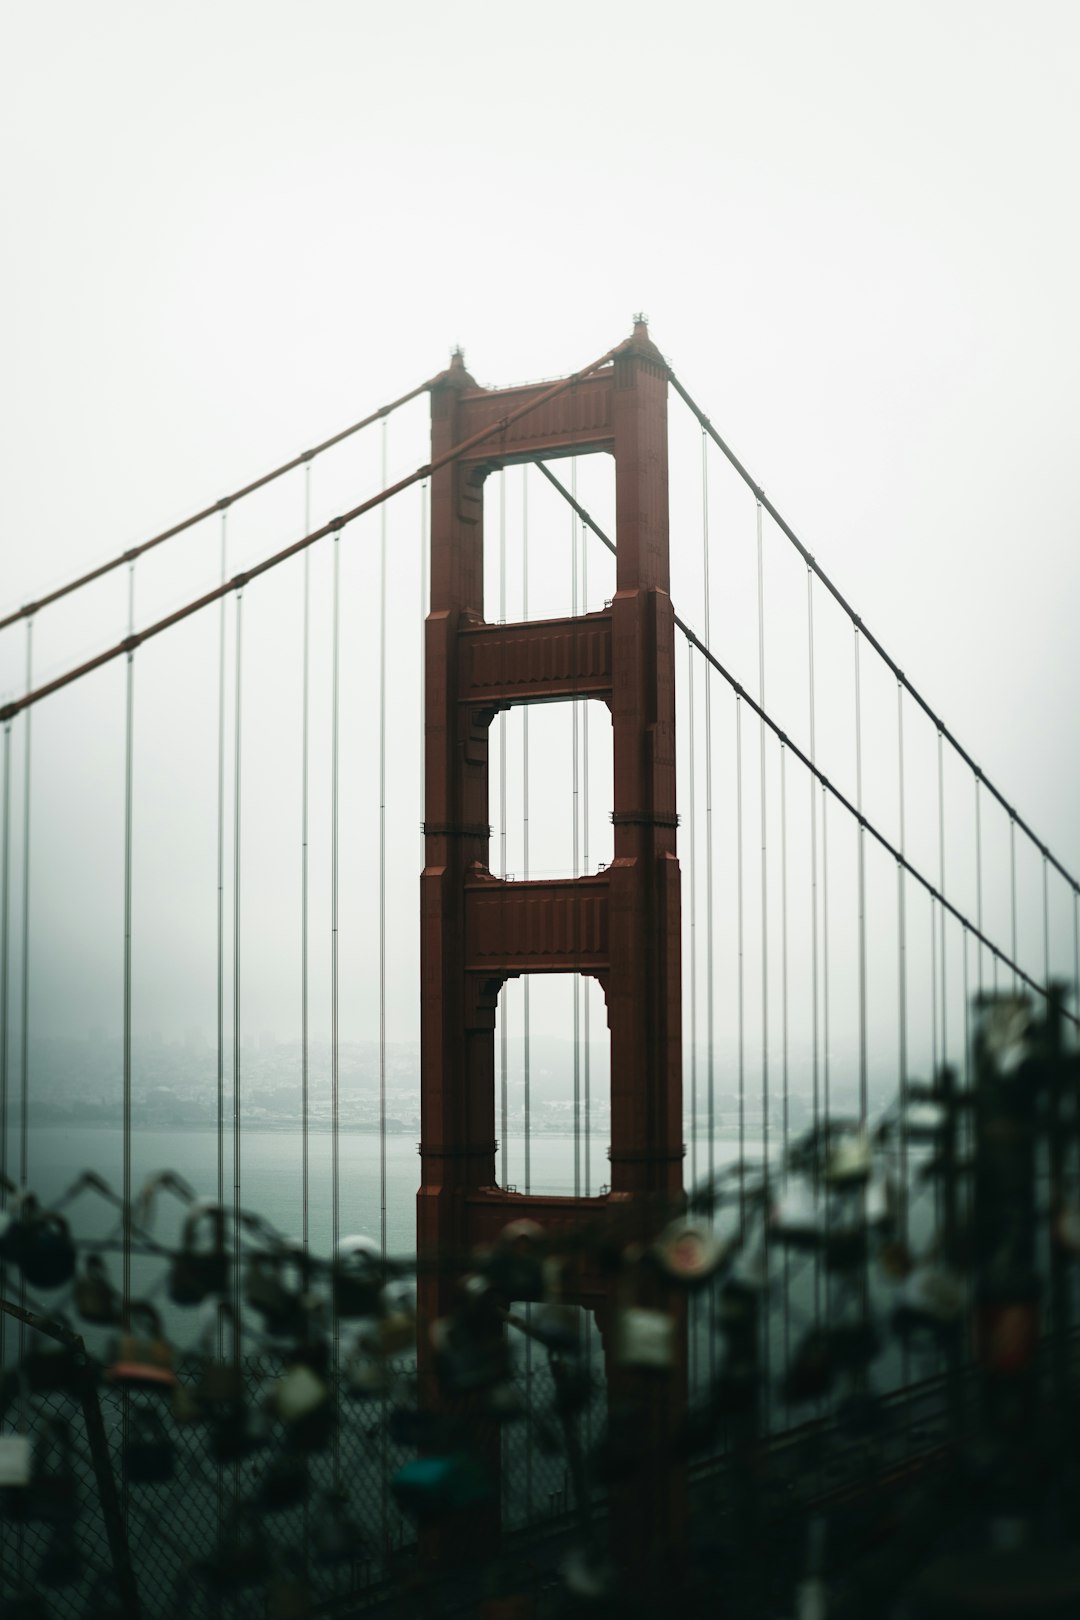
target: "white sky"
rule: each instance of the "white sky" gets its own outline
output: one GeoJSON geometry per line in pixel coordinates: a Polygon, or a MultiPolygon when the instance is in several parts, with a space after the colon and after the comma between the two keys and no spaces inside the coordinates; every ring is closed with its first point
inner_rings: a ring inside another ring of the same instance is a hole
{"type": "MultiPolygon", "coordinates": [[[[954,730],[1071,867],[1080,866],[1080,779],[1073,746],[1077,685],[1080,232],[1075,204],[1080,107],[1080,13],[1073,4],[616,4],[283,4],[278,0],[16,5],[1,5],[3,393],[0,403],[0,607],[6,609],[215,498],[438,370],[457,341],[478,381],[501,384],[571,370],[620,340],[641,307],[662,350],[812,550],[954,730]]],[[[138,1023],[179,1029],[212,1023],[203,964],[212,948],[217,619],[138,663],[141,834],[137,826],[138,1023]],[[207,904],[185,911],[182,894],[205,883],[207,904]]],[[[115,978],[122,673],[116,669],[85,696],[49,700],[35,721],[35,983],[39,1018],[82,1030],[115,978]]],[[[266,837],[277,769],[295,809],[296,574],[266,588],[249,654],[288,715],[251,721],[250,855],[250,904],[281,880],[250,947],[251,1027],[291,1030],[279,940],[295,938],[295,861],[289,828],[266,837]]],[[[392,939],[405,965],[391,993],[392,1034],[409,1035],[416,858],[416,502],[390,531],[404,571],[391,582],[402,626],[390,727],[402,808],[395,811],[392,939]]],[[[127,598],[120,577],[80,605],[40,621],[37,669],[55,671],[123,630],[127,598]]],[[[356,619],[378,524],[342,543],[345,727],[355,742],[369,647],[356,619]]],[[[139,620],[215,577],[214,528],[138,576],[139,620]]],[[[369,753],[348,767],[342,868],[361,931],[365,865],[357,830],[372,830],[369,753]]],[[[722,553],[713,562],[717,650],[753,688],[757,655],[724,625],[753,618],[753,600],[727,590],[722,553]]],[[[303,498],[296,483],[275,508],[236,519],[234,556],[253,557],[299,532],[303,498]]],[[[377,440],[313,487],[316,518],[377,486],[377,440]]],[[[699,547],[694,433],[672,402],[686,448],[673,544],[699,547]]],[[[423,408],[391,440],[392,464],[411,469],[423,456],[423,408]]],[[[22,633],[0,636],[0,689],[13,693],[22,679],[22,633]]],[[[371,1033],[368,991],[349,1003],[347,1034],[371,1033]]],[[[320,820],[317,885],[325,900],[326,830],[320,820]]],[[[329,565],[312,564],[320,614],[329,565]]],[[[318,671],[326,673],[325,615],[316,634],[318,671]]],[[[355,985],[371,955],[345,959],[355,985]]]]}

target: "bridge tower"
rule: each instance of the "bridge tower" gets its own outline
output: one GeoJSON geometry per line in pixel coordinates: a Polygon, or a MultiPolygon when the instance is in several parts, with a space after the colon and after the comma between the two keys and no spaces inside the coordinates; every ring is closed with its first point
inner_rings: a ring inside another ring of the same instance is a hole
{"type": "MultiPolygon", "coordinates": [[[[458,1258],[495,1241],[508,1222],[528,1216],[551,1233],[580,1226],[620,1206],[628,1219],[680,1197],[682,1188],[680,877],[676,848],[674,619],[670,596],[666,368],[641,319],[611,362],[523,415],[519,409],[552,385],[494,390],[477,388],[459,355],[432,392],[432,459],[491,427],[491,437],[433,474],[431,508],[431,597],[426,629],[426,760],[425,867],[421,881],[422,1125],[417,1249],[425,1261],[458,1258]],[[529,1196],[495,1185],[495,1015],[499,991],[509,977],[542,972],[589,974],[604,987],[611,1046],[611,1193],[595,1198],[529,1196]],[[614,729],[614,861],[603,873],[551,881],[500,881],[489,870],[488,734],[495,713],[516,703],[587,698],[607,704],[614,729]],[[509,464],[596,452],[615,456],[617,588],[609,607],[579,617],[514,624],[484,622],[483,495],[486,476],[509,464]]],[[[611,1487],[609,1509],[613,1544],[643,1569],[678,1569],[685,1530],[685,1481],[678,1467],[652,1466],[611,1487]]],[[[581,1268],[567,1292],[596,1313],[605,1344],[610,1404],[632,1411],[634,1428],[661,1451],[685,1407],[685,1317],[681,1320],[679,1364],[670,1379],[628,1372],[616,1363],[608,1280],[581,1268]]],[[[430,1321],[448,1310],[447,1283],[430,1270],[420,1281],[421,1320],[430,1321]]],[[[435,1397],[430,1346],[420,1343],[421,1387],[435,1397]]]]}

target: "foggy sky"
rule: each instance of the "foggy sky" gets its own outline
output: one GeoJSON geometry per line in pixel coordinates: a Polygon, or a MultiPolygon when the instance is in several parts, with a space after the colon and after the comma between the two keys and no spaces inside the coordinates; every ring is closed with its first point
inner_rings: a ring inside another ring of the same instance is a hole
{"type": "MultiPolygon", "coordinates": [[[[211,501],[441,369],[454,342],[484,385],[575,370],[627,334],[634,311],[785,516],[973,754],[1070,868],[1080,867],[1080,780],[1072,744],[1076,692],[1078,228],[1071,198],[1080,122],[1080,19],[1069,4],[655,6],[551,4],[539,15],[488,4],[295,7],[266,0],[170,7],[104,3],[4,9],[0,141],[5,216],[0,605],[6,610],[211,501]]],[[[213,1030],[215,995],[218,611],[214,609],[136,656],[135,1025],[144,1030],[213,1030]]],[[[119,1027],[124,671],[119,663],[37,709],[33,723],[32,1022],[64,1031],[119,1027]]],[[[294,1039],[298,1020],[301,563],[248,590],[243,603],[243,1025],[294,1039]]],[[[343,1036],[370,1038],[375,1011],[377,513],[342,535],[341,849],[343,1036]]],[[[411,490],[387,510],[391,644],[389,671],[390,1036],[416,1036],[416,879],[420,857],[420,495],[411,490]]],[[[754,504],[714,454],[709,462],[713,647],[757,693],[754,504]]],[[[328,1028],[330,546],[312,558],[312,1026],[328,1028]]],[[[806,739],[805,571],[766,525],[766,698],[794,739],[806,739]]],[[[569,870],[568,709],[532,716],[533,875],[569,870]]],[[[701,631],[701,448],[697,426],[672,400],[674,606],[701,631]]],[[[41,618],[33,634],[39,680],[125,633],[128,583],[121,573],[41,618]]],[[[715,688],[719,1036],[732,1052],[734,708],[715,688]]],[[[823,767],[851,790],[851,633],[821,602],[817,699],[823,767]]],[[[138,565],[136,624],[216,581],[221,531],[215,520],[138,565]]],[[[564,510],[533,474],[528,493],[531,616],[570,608],[570,527],[564,510]]],[[[864,782],[868,812],[895,823],[895,689],[863,658],[864,782]]],[[[229,573],[302,532],[304,481],[297,474],[229,515],[229,573]]],[[[313,466],[313,525],[381,484],[376,429],[313,466]]],[[[937,877],[934,736],[912,720],[908,766],[912,852],[937,877]]],[[[591,721],[590,865],[611,849],[603,785],[611,750],[602,708],[591,721]]],[[[760,892],[757,726],[744,724],[747,910],[760,892]]],[[[972,906],[970,788],[957,775],[948,808],[947,851],[972,906]]],[[[508,617],[521,614],[522,473],[505,475],[508,617]]],[[[894,871],[871,864],[881,985],[895,973],[894,871]]],[[[426,459],[424,402],[392,421],[386,446],[392,478],[426,459]]],[[[984,826],[987,919],[1006,934],[1003,823],[984,826]]],[[[520,873],[520,717],[508,717],[508,870],[520,873]]],[[[234,603],[228,602],[227,872],[231,906],[234,603]]],[[[611,464],[579,467],[581,498],[611,525],[611,464]]],[[[0,691],[21,690],[26,649],[22,629],[0,635],[0,691]]],[[[497,617],[500,491],[487,484],[489,617],[497,617]]],[[[852,849],[840,845],[831,876],[836,912],[851,924],[852,849]]],[[[793,773],[790,839],[793,872],[807,840],[805,780],[793,773]]],[[[688,732],[680,650],[682,863],[688,869],[688,732]]],[[[806,939],[791,946],[792,1023],[806,1022],[806,939]]],[[[777,895],[777,755],[768,752],[771,907],[777,895]]],[[[13,849],[19,850],[25,726],[13,728],[13,849]]],[[[608,565],[591,549],[588,606],[611,594],[608,565]]],[[[545,990],[534,1003],[539,1023],[561,1028],[567,1007],[545,990]]],[[[1023,912],[1024,950],[1041,965],[1041,913],[1023,912]]],[[[1068,967],[1071,914],[1054,911],[1054,948],[1068,967]]],[[[870,1010],[884,1046],[893,1035],[885,988],[870,1010]]],[[[837,996],[851,987],[850,939],[836,955],[837,996]]],[[[801,877],[790,927],[804,936],[808,893],[801,877]]],[[[700,683],[694,735],[698,789],[703,781],[700,683]]],[[[747,961],[761,957],[759,922],[748,918],[747,961]]],[[[757,990],[747,986],[745,1018],[761,1020],[757,990]]],[[[1038,901],[1038,861],[1021,876],[1038,901]]]]}

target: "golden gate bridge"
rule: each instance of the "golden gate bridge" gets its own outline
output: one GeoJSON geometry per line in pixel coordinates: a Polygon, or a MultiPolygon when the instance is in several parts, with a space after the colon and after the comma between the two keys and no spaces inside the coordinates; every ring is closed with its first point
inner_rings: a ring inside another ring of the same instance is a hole
{"type": "MultiPolygon", "coordinates": [[[[0,914],[0,1163],[13,1230],[41,1235],[35,1119],[33,948],[38,803],[34,719],[121,670],[120,1176],[96,1189],[118,1209],[119,1313],[130,1331],[148,1252],[138,1194],[140,882],[172,853],[139,828],[138,758],[156,724],[135,683],[148,650],[209,619],[214,704],[188,723],[212,738],[213,899],[215,1130],[181,1255],[202,1223],[233,1238],[227,1268],[204,1293],[226,1309],[210,1336],[217,1350],[262,1310],[240,1234],[262,1241],[245,1194],[245,999],[264,962],[248,916],[268,914],[243,852],[268,810],[249,774],[262,697],[249,665],[265,579],[276,573],[297,607],[295,646],[274,645],[299,724],[274,761],[292,780],[288,896],[297,1010],[295,1179],[303,1230],[280,1264],[314,1268],[312,940],[327,948],[320,998],[329,1002],[329,1250],[326,1388],[352,1377],[351,1322],[398,1320],[386,1303],[354,1311],[334,1266],[360,1253],[388,1286],[403,1203],[389,1173],[393,1001],[419,1009],[416,1319],[359,1352],[359,1366],[415,1353],[415,1415],[465,1406],[503,1353],[462,1306],[462,1268],[480,1255],[524,1340],[528,1406],[548,1351],[569,1521],[605,1519],[622,1591],[680,1591],[691,1557],[694,1482],[727,1480],[739,1537],[758,1547],[761,1456],[801,1457],[832,1414],[833,1362],[864,1418],[880,1343],[866,1349],[885,1225],[903,1314],[933,1318],[927,1293],[958,1260],[965,1215],[1046,1171],[1060,1226],[1074,1149],[1045,1166],[987,1171],[978,1074],[1025,1061],[1068,1076],[1074,1020],[1059,986],[1080,981],[1080,886],[1002,787],[989,778],[747,470],[636,318],[632,335],[568,378],[518,388],[482,389],[456,352],[448,368],[329,439],[1,619],[7,641],[23,635],[24,687],[4,702],[0,914]],[[365,1028],[376,1054],[376,1194],[368,1246],[350,1250],[343,1218],[358,1172],[342,1113],[342,1016],[365,1028]],[[569,980],[565,1165],[538,1176],[533,1024],[543,979],[569,980]],[[115,574],[127,584],[127,633],[41,677],[33,637],[47,611],[115,574]],[[220,581],[150,621],[135,617],[137,573],[150,553],[217,527],[220,581]],[[282,482],[304,531],[229,572],[227,536],[238,509],[282,482]],[[378,488],[312,527],[313,487],[335,451],[376,428],[378,488]],[[389,478],[389,422],[423,398],[431,402],[431,451],[413,471],[389,478]],[[360,844],[353,881],[370,951],[363,992],[342,970],[343,866],[360,844]],[[422,649],[422,810],[399,756],[417,757],[395,695],[422,649]],[[408,501],[420,603],[395,598],[392,513],[408,501]],[[570,707],[569,772],[556,783],[535,731],[552,704],[570,707]],[[592,1392],[571,1396],[559,1311],[577,1310],[592,1392]],[[402,851],[420,873],[418,948],[401,949],[402,851]],[[359,641],[366,655],[352,729],[342,731],[342,662],[359,641]],[[571,871],[537,871],[552,819],[572,827],[571,871]],[[570,542],[557,561],[570,612],[534,617],[554,571],[556,525],[570,542]],[[571,1416],[583,1407],[604,1430],[589,1477],[571,1416]],[[367,793],[363,838],[341,823],[344,782],[367,793]],[[451,1379],[436,1323],[458,1324],[458,1383],[451,1379]],[[327,569],[328,625],[312,619],[316,559],[327,569]],[[361,597],[342,591],[343,548],[354,540],[361,597]],[[712,1425],[699,1445],[676,1440],[706,1408],[712,1425]],[[313,870],[313,809],[321,819],[326,872],[313,870]],[[940,1149],[919,1199],[920,1143],[940,1149]],[[610,1043],[610,1078],[595,1057],[598,1029],[610,1043]],[[813,1434],[792,1413],[809,1401],[813,1434]]],[[[403,1538],[426,1572],[488,1567],[501,1540],[558,1518],[514,1497],[545,1456],[543,1424],[512,1440],[484,1407],[473,1439],[493,1488],[448,1522],[422,1513],[414,1539],[386,1482],[403,1463],[380,1441],[367,1461],[377,1520],[355,1531],[368,1550],[327,1604],[387,1599],[403,1538]]],[[[940,1339],[925,1359],[900,1334],[872,1389],[908,1415],[931,1396],[956,1424],[972,1359],[940,1339]]],[[[119,1421],[111,1563],[123,1543],[129,1606],[141,1599],[130,1390],[119,1421]]],[[[6,1359],[18,1374],[34,1323],[44,1330],[80,1296],[37,1299],[16,1243],[10,1254],[6,1359]]],[[[1062,1259],[1031,1239],[1037,1215],[1021,1197],[1024,1263],[1053,1277],[1058,1392],[1069,1295],[1062,1259]]],[[[243,1490],[227,1453],[199,1484],[236,1548],[243,1490]]],[[[4,1581],[13,1595],[25,1587],[27,1529],[4,1528],[4,1581]]],[[[1064,1138],[1074,1116],[1070,1077],[1043,1085],[1064,1138]]],[[[393,1441],[425,1457],[433,1447],[418,1418],[393,1441]]],[[[747,1612],[782,1612],[751,1580],[738,1599],[747,1612]]],[[[598,1536],[575,1580],[582,1601],[601,1562],[598,1536]]],[[[142,1606],[159,1610],[160,1572],[141,1577],[142,1606]]],[[[350,1472],[335,1437],[329,1491],[350,1472]]]]}

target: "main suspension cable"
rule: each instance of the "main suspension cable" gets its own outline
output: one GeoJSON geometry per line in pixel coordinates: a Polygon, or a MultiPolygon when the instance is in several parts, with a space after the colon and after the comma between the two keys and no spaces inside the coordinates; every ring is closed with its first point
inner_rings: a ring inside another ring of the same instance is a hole
{"type": "MultiPolygon", "coordinates": [[[[872,821],[861,815],[856,806],[815,764],[812,757],[795,743],[772,717],[764,713],[765,724],[804,767],[822,790],[823,800],[829,796],[863,826],[871,836],[924,890],[933,902],[943,906],[954,920],[966,926],[974,937],[993,955],[994,962],[1012,971],[1017,983],[1023,982],[1040,997],[1045,997],[1046,990],[1015,962],[1016,937],[1015,848],[1012,853],[1012,954],[1003,951],[920,871],[872,821]]],[[[764,712],[696,632],[677,614],[673,614],[674,625],[758,717],[764,712]]],[[[614,553],[614,544],[584,509],[578,507],[579,514],[606,547],[614,553]]],[[[573,498],[541,462],[535,462],[546,477],[568,500],[573,498]]],[[[1080,1018],[1066,1011],[1064,1016],[1080,1028],[1080,1018]]]]}
{"type": "Polygon", "coordinates": [[[1080,881],[1069,872],[987,776],[870,630],[789,525],[714,427],[702,408],[695,402],[669,366],[667,372],[670,383],[742,480],[762,504],[810,569],[881,658],[889,669],[963,761],[985,784],[987,789],[1072,888],[1080,894],[1080,881]]]}
{"type": "Polygon", "coordinates": [[[395,400],[313,447],[157,535],[121,553],[100,565],[0,619],[0,631],[23,619],[31,618],[42,609],[88,585],[204,521],[218,511],[222,511],[302,465],[309,464],[316,457],[381,419],[385,418],[429,389],[446,373],[439,373],[395,400]]]}
{"type": "Polygon", "coordinates": [[[602,368],[627,348],[633,339],[627,339],[576,373],[521,404],[494,423],[482,429],[354,507],[211,590],[181,606],[133,636],[129,636],[23,696],[0,707],[0,724],[162,633],[233,592],[240,592],[249,582],[274,569],[328,535],[337,533],[353,522],[500,433],[519,420],[574,387],[583,378],[602,368]]]}

